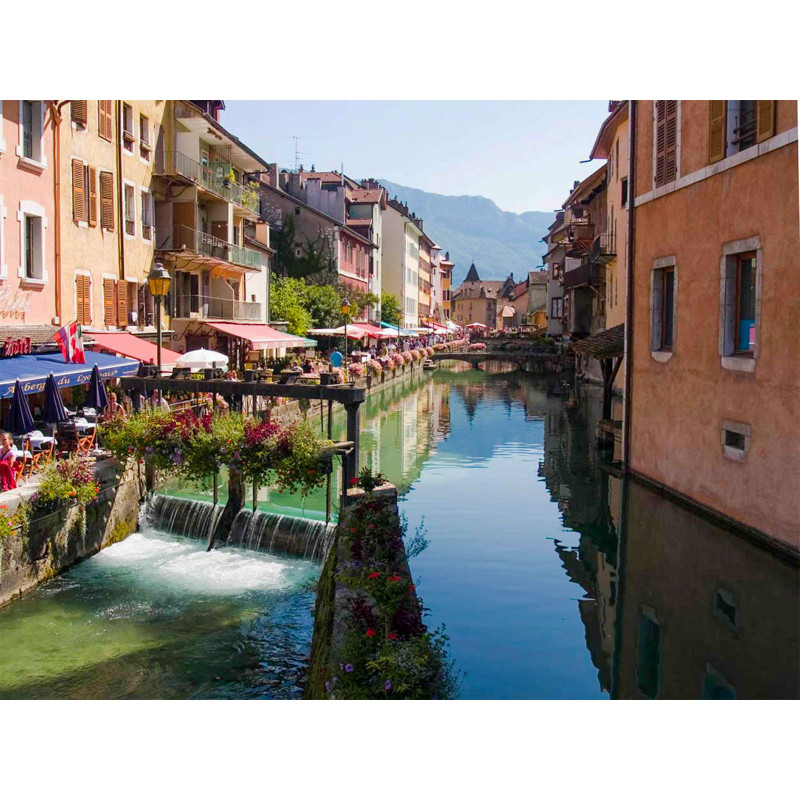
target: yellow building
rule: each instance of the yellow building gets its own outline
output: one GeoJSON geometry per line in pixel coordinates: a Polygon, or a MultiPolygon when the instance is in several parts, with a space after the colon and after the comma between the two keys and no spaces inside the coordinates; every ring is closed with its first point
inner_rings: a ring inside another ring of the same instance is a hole
{"type": "Polygon", "coordinates": [[[418,317],[420,325],[431,320],[431,291],[432,287],[431,280],[431,250],[436,244],[423,233],[419,240],[418,285],[418,317]]]}
{"type": "Polygon", "coordinates": [[[443,317],[443,322],[451,318],[452,305],[451,300],[451,293],[452,271],[455,263],[449,260],[449,252],[446,252],[444,257],[440,260],[439,265],[441,276],[441,305],[443,317]]]}
{"type": "Polygon", "coordinates": [[[154,203],[151,188],[156,144],[167,101],[74,100],[61,104],[61,120],[58,126],[59,174],[59,246],[56,256],[60,277],[56,313],[62,324],[75,320],[88,328],[98,330],[129,330],[139,333],[154,332],[153,303],[147,288],[146,277],[152,267],[155,247],[154,203]]]}

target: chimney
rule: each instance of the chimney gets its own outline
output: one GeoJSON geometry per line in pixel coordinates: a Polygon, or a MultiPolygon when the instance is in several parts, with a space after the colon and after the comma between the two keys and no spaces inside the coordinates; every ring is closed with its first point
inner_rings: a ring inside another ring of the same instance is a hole
{"type": "Polygon", "coordinates": [[[270,163],[268,166],[268,180],[269,184],[275,188],[280,188],[279,172],[279,168],[277,163],[270,163]]]}

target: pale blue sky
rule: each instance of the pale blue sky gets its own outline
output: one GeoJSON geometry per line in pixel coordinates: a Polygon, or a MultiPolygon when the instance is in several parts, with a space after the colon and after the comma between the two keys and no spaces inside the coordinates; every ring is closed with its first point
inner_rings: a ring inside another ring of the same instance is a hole
{"type": "Polygon", "coordinates": [[[353,178],[378,177],[431,192],[459,195],[484,195],[506,211],[551,211],[560,206],[575,180],[588,176],[600,163],[579,164],[588,156],[600,124],[607,115],[607,101],[227,101],[221,123],[265,159],[291,168],[294,164],[294,135],[300,136],[301,163],[309,170],[313,163],[318,170],[338,170],[342,162],[346,173],[353,178]]]}

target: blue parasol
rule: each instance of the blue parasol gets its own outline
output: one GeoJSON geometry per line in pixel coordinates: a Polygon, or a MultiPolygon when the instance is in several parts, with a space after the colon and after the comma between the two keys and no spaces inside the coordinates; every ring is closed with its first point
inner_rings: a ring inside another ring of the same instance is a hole
{"type": "Polygon", "coordinates": [[[57,387],[53,373],[50,374],[45,383],[45,399],[44,418],[45,422],[52,425],[61,422],[66,422],[69,418],[64,404],[57,387]]]}
{"type": "Polygon", "coordinates": [[[13,435],[23,435],[36,429],[27,399],[20,386],[20,382],[17,378],[14,393],[9,410],[6,416],[5,423],[5,429],[13,435]]]}
{"type": "Polygon", "coordinates": [[[108,397],[104,386],[101,381],[98,367],[95,365],[92,371],[86,405],[88,407],[94,408],[100,411],[108,404],[108,397]]]}

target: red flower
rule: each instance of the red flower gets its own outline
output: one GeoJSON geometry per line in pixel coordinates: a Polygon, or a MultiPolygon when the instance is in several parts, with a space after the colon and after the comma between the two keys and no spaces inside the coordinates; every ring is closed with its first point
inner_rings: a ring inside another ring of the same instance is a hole
{"type": "Polygon", "coordinates": [[[349,527],[349,532],[352,534],[356,532],[356,529],[352,527],[350,529],[349,527]]]}
{"type": "Polygon", "coordinates": [[[401,580],[403,579],[399,576],[395,575],[391,577],[386,578],[388,582],[396,582],[401,580]]]}
{"type": "Polygon", "coordinates": [[[354,478],[351,478],[350,483],[352,485],[356,485],[358,479],[356,477],[352,477],[354,478]]]}
{"type": "Polygon", "coordinates": [[[368,628],[366,631],[366,636],[370,638],[374,637],[376,635],[376,631],[372,628],[368,628]]]}
{"type": "Polygon", "coordinates": [[[374,579],[380,576],[380,572],[377,571],[372,573],[367,577],[370,579],[374,579]]]}
{"type": "Polygon", "coordinates": [[[397,634],[393,632],[387,634],[387,639],[392,640],[396,640],[397,638],[397,634]]]}

